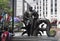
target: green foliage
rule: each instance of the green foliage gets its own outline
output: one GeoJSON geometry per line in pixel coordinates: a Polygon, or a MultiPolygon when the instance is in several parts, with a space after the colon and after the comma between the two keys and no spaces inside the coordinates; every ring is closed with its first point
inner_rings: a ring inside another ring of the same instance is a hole
{"type": "Polygon", "coordinates": [[[12,8],[4,8],[5,12],[12,13],[12,8]]]}
{"type": "Polygon", "coordinates": [[[50,35],[54,35],[56,32],[55,30],[50,30],[50,35]]]}
{"type": "Polygon", "coordinates": [[[3,9],[8,7],[9,0],[0,0],[0,8],[2,8],[3,9]]]}
{"type": "Polygon", "coordinates": [[[17,23],[14,23],[15,26],[23,27],[23,23],[21,22],[17,23]]]}
{"type": "MultiPolygon", "coordinates": [[[[12,8],[10,7],[9,6],[10,1],[8,0],[0,0],[0,11],[2,9],[3,10],[8,13],[12,13],[12,8]]],[[[1,13],[2,12],[0,12],[0,13],[1,13]]]]}

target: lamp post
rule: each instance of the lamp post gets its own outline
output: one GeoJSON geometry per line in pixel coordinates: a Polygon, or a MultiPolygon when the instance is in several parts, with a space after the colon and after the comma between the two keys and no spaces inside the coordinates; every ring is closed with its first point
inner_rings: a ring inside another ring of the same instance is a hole
{"type": "Polygon", "coordinates": [[[14,0],[12,0],[12,32],[13,34],[14,26],[14,0]]]}

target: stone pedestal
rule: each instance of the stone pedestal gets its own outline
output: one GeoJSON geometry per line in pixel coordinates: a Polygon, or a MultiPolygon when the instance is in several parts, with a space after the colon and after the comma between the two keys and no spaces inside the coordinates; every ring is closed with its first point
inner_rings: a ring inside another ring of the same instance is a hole
{"type": "Polygon", "coordinates": [[[33,37],[29,37],[25,36],[27,37],[23,36],[25,37],[14,37],[13,36],[12,41],[58,41],[58,39],[54,37],[50,37],[44,36],[37,37],[31,36],[33,37]]]}

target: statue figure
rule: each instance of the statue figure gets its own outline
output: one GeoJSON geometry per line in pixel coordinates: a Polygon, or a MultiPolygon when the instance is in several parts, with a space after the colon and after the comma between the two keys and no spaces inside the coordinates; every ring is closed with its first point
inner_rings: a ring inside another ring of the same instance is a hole
{"type": "Polygon", "coordinates": [[[39,19],[38,18],[38,13],[36,11],[32,10],[32,7],[29,7],[29,10],[24,13],[23,18],[26,28],[24,29],[28,30],[23,33],[27,33],[29,37],[31,35],[32,36],[33,35],[33,31],[35,23],[35,20],[39,19]]]}

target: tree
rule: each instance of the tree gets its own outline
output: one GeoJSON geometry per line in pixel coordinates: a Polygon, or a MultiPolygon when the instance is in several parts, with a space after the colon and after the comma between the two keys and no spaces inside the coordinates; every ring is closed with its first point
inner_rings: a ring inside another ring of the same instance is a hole
{"type": "Polygon", "coordinates": [[[0,0],[0,13],[4,10],[5,10],[6,7],[8,9],[9,0],[0,0]]]}
{"type": "Polygon", "coordinates": [[[3,9],[8,7],[9,0],[0,0],[0,8],[3,9]]]}
{"type": "MultiPolygon", "coordinates": [[[[12,14],[12,8],[8,5],[10,4],[10,0],[0,0],[0,15],[5,14],[12,14]],[[4,14],[4,12],[5,12],[5,13],[4,14]]],[[[4,23],[7,24],[7,22],[4,23]]],[[[1,17],[0,16],[0,18],[1,18],[1,17]]],[[[3,18],[4,18],[4,17],[3,16],[3,18]]],[[[8,24],[9,24],[9,23],[8,22],[8,24]]]]}

